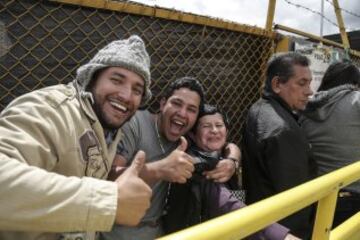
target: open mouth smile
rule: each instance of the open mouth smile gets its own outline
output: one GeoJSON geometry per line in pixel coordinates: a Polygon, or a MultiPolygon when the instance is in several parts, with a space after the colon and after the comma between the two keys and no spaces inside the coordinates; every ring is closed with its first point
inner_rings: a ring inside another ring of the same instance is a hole
{"type": "Polygon", "coordinates": [[[108,102],[110,103],[110,105],[118,111],[123,112],[121,113],[126,113],[128,110],[128,108],[127,108],[118,102],[112,101],[108,102]]]}

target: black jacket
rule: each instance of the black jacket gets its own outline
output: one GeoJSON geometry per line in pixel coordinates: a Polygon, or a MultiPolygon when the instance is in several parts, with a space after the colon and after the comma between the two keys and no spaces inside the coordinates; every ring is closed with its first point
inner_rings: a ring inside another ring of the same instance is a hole
{"type": "MultiPolygon", "coordinates": [[[[218,183],[215,183],[211,180],[206,179],[202,174],[205,171],[213,170],[222,158],[219,153],[213,152],[211,153],[205,152],[198,148],[192,143],[187,151],[195,160],[195,170],[191,179],[188,180],[185,184],[171,183],[168,193],[164,216],[163,217],[163,226],[165,233],[171,233],[203,222],[219,215],[216,214],[221,210],[215,210],[213,205],[211,203],[217,198],[222,198],[219,195],[213,196],[214,189],[218,183]]],[[[238,189],[237,176],[234,174],[232,178],[226,183],[226,187],[230,189],[238,189]]]]}
{"type": "MultiPolygon", "coordinates": [[[[248,114],[243,137],[243,149],[244,153],[243,166],[243,182],[246,193],[246,203],[250,204],[296,186],[310,180],[316,176],[316,167],[310,156],[310,147],[304,133],[297,122],[297,116],[292,112],[287,104],[279,97],[272,94],[265,94],[262,98],[255,103],[250,109],[248,114]]],[[[288,227],[296,235],[303,238],[307,238],[311,230],[312,211],[309,207],[279,222],[288,227]]]]}

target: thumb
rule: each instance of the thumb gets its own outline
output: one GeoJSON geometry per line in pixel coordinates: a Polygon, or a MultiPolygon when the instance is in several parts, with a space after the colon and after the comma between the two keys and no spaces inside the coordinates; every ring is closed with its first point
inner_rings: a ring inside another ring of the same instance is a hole
{"type": "Polygon", "coordinates": [[[138,151],[133,160],[129,168],[128,168],[130,172],[131,172],[138,176],[145,164],[145,152],[140,150],[141,151],[138,151]]]}
{"type": "Polygon", "coordinates": [[[188,144],[187,139],[186,141],[185,137],[181,136],[180,141],[180,143],[178,147],[176,148],[181,151],[186,151],[188,144]]]}

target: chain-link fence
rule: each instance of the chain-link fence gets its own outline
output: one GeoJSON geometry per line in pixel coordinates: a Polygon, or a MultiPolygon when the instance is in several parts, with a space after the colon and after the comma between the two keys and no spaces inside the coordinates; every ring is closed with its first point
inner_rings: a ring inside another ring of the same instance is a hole
{"type": "Polygon", "coordinates": [[[359,56],[351,55],[350,56],[351,60],[354,64],[360,68],[360,57],[359,56]]]}
{"type": "Polygon", "coordinates": [[[133,34],[138,34],[144,39],[151,57],[153,83],[151,87],[155,97],[149,104],[152,109],[156,109],[159,96],[170,81],[183,76],[192,76],[198,78],[206,88],[208,103],[217,104],[228,114],[231,123],[230,140],[239,143],[242,125],[249,105],[258,99],[263,72],[266,62],[272,51],[273,41],[270,37],[228,30],[202,25],[132,14],[110,10],[92,8],[46,1],[30,0],[0,0],[0,111],[15,97],[35,89],[50,85],[70,82],[75,76],[76,70],[80,65],[85,63],[102,47],[113,40],[127,37],[133,34]]]}

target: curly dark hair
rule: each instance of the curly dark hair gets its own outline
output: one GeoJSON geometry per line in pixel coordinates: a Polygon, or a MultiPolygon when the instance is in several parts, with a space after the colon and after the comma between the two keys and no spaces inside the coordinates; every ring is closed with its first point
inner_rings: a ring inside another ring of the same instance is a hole
{"type": "Polygon", "coordinates": [[[201,83],[196,79],[192,77],[183,77],[178,79],[177,79],[171,83],[170,84],[167,88],[162,96],[162,97],[166,99],[166,100],[172,96],[175,90],[177,90],[181,88],[187,88],[195,92],[200,96],[200,100],[199,111],[200,113],[203,109],[205,98],[204,89],[201,83]]]}

